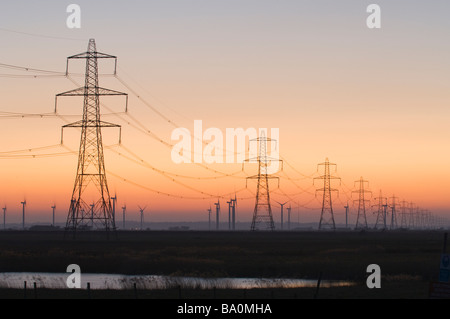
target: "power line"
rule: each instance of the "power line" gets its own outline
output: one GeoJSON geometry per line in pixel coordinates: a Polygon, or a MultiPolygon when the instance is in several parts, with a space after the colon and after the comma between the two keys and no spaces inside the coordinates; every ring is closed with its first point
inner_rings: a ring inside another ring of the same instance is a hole
{"type": "Polygon", "coordinates": [[[0,31],[5,32],[17,34],[34,37],[50,39],[58,40],[75,41],[85,41],[85,39],[74,38],[64,37],[49,35],[40,34],[28,32],[14,30],[6,28],[0,28],[0,31]]]}

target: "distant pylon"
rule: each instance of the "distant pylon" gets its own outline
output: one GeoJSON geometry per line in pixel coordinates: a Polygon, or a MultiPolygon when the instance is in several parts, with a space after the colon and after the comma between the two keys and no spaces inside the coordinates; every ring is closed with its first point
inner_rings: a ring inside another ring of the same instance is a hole
{"type": "Polygon", "coordinates": [[[401,213],[400,227],[403,229],[407,229],[408,227],[407,216],[407,212],[408,204],[404,199],[401,203],[400,209],[401,213]]]}
{"type": "Polygon", "coordinates": [[[320,166],[324,166],[324,175],[316,178],[314,180],[318,179],[323,180],[323,188],[315,190],[317,192],[323,192],[322,208],[320,220],[319,225],[319,230],[329,229],[334,230],[336,229],[335,221],[334,216],[332,204],[332,192],[338,192],[338,190],[331,188],[331,180],[342,180],[338,177],[336,177],[331,174],[330,166],[334,167],[336,172],[337,165],[329,162],[329,158],[326,158],[325,162],[318,165],[318,170],[320,166]]]}
{"type": "Polygon", "coordinates": [[[393,230],[398,228],[397,219],[397,200],[398,198],[394,195],[390,198],[391,202],[390,204],[391,212],[391,222],[390,229],[393,230]]]}
{"type": "Polygon", "coordinates": [[[66,73],[68,76],[69,60],[76,59],[86,59],[85,85],[80,88],[56,95],[55,108],[56,112],[58,97],[71,96],[79,96],[84,98],[82,120],[62,127],[64,128],[81,128],[81,137],[77,173],[66,225],[66,231],[73,231],[75,236],[76,230],[86,228],[92,219],[95,228],[108,231],[116,229],[112,211],[110,195],[107,183],[103,149],[102,132],[102,127],[121,128],[117,125],[100,120],[100,96],[127,96],[127,94],[99,87],[98,59],[114,59],[117,66],[117,57],[97,52],[95,40],[90,39],[87,52],[68,57],[66,73]],[[94,198],[94,207],[91,212],[87,203],[87,198],[94,198]]]}
{"type": "Polygon", "coordinates": [[[269,179],[277,179],[279,182],[279,177],[273,177],[268,172],[269,162],[276,161],[283,162],[278,159],[269,158],[267,154],[267,142],[275,142],[277,141],[266,137],[266,133],[263,129],[259,138],[249,141],[251,142],[259,142],[259,155],[255,158],[246,160],[258,163],[258,175],[247,177],[247,179],[257,179],[257,188],[255,205],[251,227],[251,231],[255,231],[260,230],[260,224],[264,224],[264,230],[274,231],[275,229],[270,200],[269,179]]]}
{"type": "Polygon", "coordinates": [[[410,202],[408,207],[409,209],[409,223],[408,228],[411,229],[415,229],[415,215],[414,211],[415,205],[413,202],[410,202]]]}
{"type": "Polygon", "coordinates": [[[353,193],[357,193],[358,195],[358,200],[353,201],[358,203],[358,211],[356,224],[355,229],[367,229],[368,227],[366,212],[366,203],[371,201],[365,199],[365,194],[368,193],[372,194],[372,192],[365,189],[365,185],[367,184],[368,186],[368,181],[365,181],[362,176],[359,181],[355,181],[355,185],[357,182],[359,185],[359,189],[356,191],[351,192],[353,193]]]}
{"type": "Polygon", "coordinates": [[[381,225],[383,230],[386,230],[387,228],[386,216],[387,212],[387,198],[383,197],[382,195],[382,191],[380,190],[378,199],[377,197],[373,199],[379,202],[375,205],[372,207],[377,207],[377,211],[375,213],[377,214],[375,226],[374,228],[377,229],[381,225]]]}

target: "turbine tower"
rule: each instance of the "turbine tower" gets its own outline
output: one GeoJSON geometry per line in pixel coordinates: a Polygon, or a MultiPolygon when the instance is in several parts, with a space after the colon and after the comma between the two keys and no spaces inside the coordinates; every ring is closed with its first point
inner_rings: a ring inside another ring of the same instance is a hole
{"type": "Polygon", "coordinates": [[[232,230],[235,231],[236,229],[236,214],[237,202],[237,198],[235,194],[235,198],[231,200],[232,202],[232,230]]]}
{"type": "Polygon", "coordinates": [[[102,140],[102,128],[120,128],[120,126],[102,121],[100,109],[100,96],[126,96],[128,101],[127,94],[99,87],[98,59],[114,59],[117,66],[117,57],[103,53],[97,52],[95,40],[90,39],[87,52],[75,55],[67,58],[66,76],[69,74],[69,60],[86,59],[85,85],[80,88],[56,95],[55,108],[56,113],[58,97],[71,97],[75,96],[84,98],[82,120],[62,127],[64,128],[81,128],[81,138],[77,171],[66,226],[66,231],[73,231],[75,238],[75,232],[79,229],[88,226],[91,218],[87,198],[94,198],[93,219],[96,228],[108,231],[116,229],[111,204],[110,195],[107,183],[102,140]]]}
{"type": "Polygon", "coordinates": [[[346,230],[348,227],[348,220],[349,208],[349,204],[348,201],[346,206],[344,206],[345,210],[346,222],[346,230]]]}
{"type": "Polygon", "coordinates": [[[127,208],[125,204],[122,208],[123,212],[123,230],[125,230],[126,220],[126,210],[127,208]]]}
{"type": "Polygon", "coordinates": [[[52,208],[52,224],[54,228],[55,225],[55,213],[56,205],[54,205],[50,208],[52,208]]]}
{"type": "Polygon", "coordinates": [[[218,200],[218,202],[214,204],[216,207],[216,231],[219,231],[220,227],[220,208],[221,208],[220,204],[220,200],[218,200]]]}
{"type": "Polygon", "coordinates": [[[211,231],[211,219],[212,209],[210,205],[210,208],[207,210],[208,214],[208,219],[209,231],[211,231]]]}
{"type": "Polygon", "coordinates": [[[324,163],[318,164],[318,170],[320,166],[324,166],[324,175],[314,178],[314,182],[317,179],[323,180],[323,188],[316,190],[316,195],[318,191],[323,193],[322,208],[320,220],[319,225],[319,230],[328,229],[335,230],[336,228],[333,210],[332,205],[332,192],[338,192],[338,190],[331,188],[331,180],[337,180],[342,181],[339,177],[332,176],[330,168],[332,165],[336,173],[337,165],[330,163],[327,157],[324,163]]]}
{"type": "Polygon", "coordinates": [[[292,208],[291,205],[287,208],[288,214],[288,230],[292,229],[291,228],[291,212],[292,208]]]}
{"type": "Polygon", "coordinates": [[[26,204],[26,200],[25,199],[22,203],[21,201],[22,207],[22,225],[23,223],[22,227],[24,231],[25,229],[25,209],[27,202],[26,204]]]}
{"type": "Polygon", "coordinates": [[[5,231],[6,229],[6,214],[7,208],[6,206],[2,208],[3,212],[3,227],[5,231]]]}
{"type": "Polygon", "coordinates": [[[259,142],[259,155],[255,158],[246,160],[249,161],[256,161],[258,164],[258,175],[247,177],[247,179],[257,179],[257,186],[256,199],[252,222],[251,229],[253,231],[260,230],[260,224],[262,224],[266,227],[262,230],[267,230],[274,231],[275,227],[273,219],[272,210],[270,200],[269,183],[269,179],[277,179],[279,183],[279,177],[273,177],[268,172],[269,162],[276,161],[283,162],[278,159],[272,159],[267,156],[267,142],[277,142],[270,138],[266,138],[265,130],[262,130],[259,138],[249,141],[251,142],[259,142]]]}
{"type": "Polygon", "coordinates": [[[288,202],[283,203],[276,201],[280,206],[281,209],[281,213],[280,211],[281,217],[280,222],[281,230],[283,230],[284,226],[284,207],[288,202]]]}
{"type": "Polygon", "coordinates": [[[144,217],[144,212],[147,207],[147,206],[143,208],[142,208],[139,206],[138,206],[140,210],[140,230],[143,231],[144,217]]]}
{"type": "Polygon", "coordinates": [[[355,181],[355,184],[359,183],[359,189],[355,191],[351,192],[353,193],[357,193],[358,195],[358,200],[353,201],[358,203],[358,209],[357,220],[356,224],[355,229],[368,229],[367,219],[366,212],[366,203],[371,201],[367,200],[366,199],[366,194],[368,193],[372,194],[372,192],[367,190],[366,190],[365,186],[368,185],[368,181],[365,181],[362,176],[359,181],[355,181]]]}
{"type": "Polygon", "coordinates": [[[116,208],[117,196],[116,193],[114,197],[111,197],[112,203],[112,210],[113,224],[116,225],[115,223],[116,217],[115,219],[116,213],[116,208]]]}
{"type": "Polygon", "coordinates": [[[232,227],[232,213],[233,199],[229,199],[231,200],[227,202],[228,206],[228,230],[230,231],[232,227]]]}

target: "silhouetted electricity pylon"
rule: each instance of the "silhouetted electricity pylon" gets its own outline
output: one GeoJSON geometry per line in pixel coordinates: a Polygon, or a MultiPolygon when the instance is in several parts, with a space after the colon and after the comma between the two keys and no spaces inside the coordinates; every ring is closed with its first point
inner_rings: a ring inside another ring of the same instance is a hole
{"type": "Polygon", "coordinates": [[[366,229],[368,228],[366,212],[366,203],[371,201],[366,199],[366,195],[367,193],[372,194],[372,192],[370,191],[366,190],[365,186],[367,183],[367,187],[369,182],[364,180],[362,176],[359,181],[355,181],[355,185],[357,182],[359,185],[359,189],[355,191],[351,192],[353,193],[357,193],[358,195],[358,200],[353,201],[358,203],[358,211],[356,224],[355,229],[366,229]]]}
{"type": "Polygon", "coordinates": [[[394,194],[390,199],[391,201],[389,207],[390,205],[391,211],[391,222],[390,229],[393,230],[398,228],[397,219],[397,199],[398,199],[394,194]]]}
{"type": "Polygon", "coordinates": [[[56,95],[55,107],[56,111],[58,97],[71,97],[75,96],[84,98],[82,120],[62,127],[64,128],[81,128],[81,137],[77,173],[66,225],[66,231],[73,231],[75,236],[76,230],[86,228],[91,220],[89,205],[85,199],[94,199],[94,207],[92,211],[92,219],[97,229],[103,229],[107,231],[116,230],[115,222],[113,217],[110,194],[108,188],[104,159],[102,136],[102,128],[122,128],[118,125],[101,121],[100,102],[100,96],[126,96],[128,101],[127,94],[99,87],[98,59],[114,59],[117,66],[117,57],[103,53],[97,52],[95,40],[90,39],[87,52],[75,55],[67,58],[66,74],[68,74],[70,60],[81,59],[86,59],[85,83],[83,87],[56,95]]]}
{"type": "Polygon", "coordinates": [[[414,229],[415,227],[415,211],[414,213],[415,204],[412,202],[410,202],[408,207],[409,209],[409,223],[408,228],[410,229],[414,229]]]}
{"type": "Polygon", "coordinates": [[[382,196],[382,191],[380,190],[378,199],[377,197],[373,199],[379,202],[377,204],[372,206],[373,207],[377,207],[377,211],[375,213],[377,214],[376,221],[374,228],[378,229],[379,225],[382,225],[382,229],[385,230],[387,229],[387,198],[382,196]]]}
{"type": "Polygon", "coordinates": [[[408,228],[407,215],[407,211],[408,205],[407,201],[403,200],[401,203],[400,209],[401,213],[400,212],[401,217],[400,226],[402,229],[406,229],[408,228]]]}
{"type": "Polygon", "coordinates": [[[335,173],[337,169],[337,164],[330,163],[328,158],[326,158],[325,162],[318,164],[318,170],[320,166],[324,166],[324,175],[314,178],[314,182],[317,179],[323,180],[323,188],[316,190],[316,195],[318,191],[323,193],[322,208],[320,220],[319,225],[319,230],[328,229],[335,230],[336,228],[333,210],[332,205],[332,192],[338,192],[338,190],[331,188],[331,180],[337,180],[341,181],[340,177],[336,177],[331,174],[330,166],[334,167],[335,173]]]}
{"type": "Polygon", "coordinates": [[[269,180],[272,179],[277,179],[279,183],[279,177],[271,176],[268,172],[269,163],[276,161],[283,162],[278,159],[269,158],[267,154],[267,142],[275,142],[277,141],[266,137],[266,132],[262,130],[259,138],[249,141],[251,142],[259,142],[259,154],[256,158],[245,160],[249,162],[258,162],[258,175],[247,177],[247,181],[250,179],[257,179],[257,184],[256,201],[253,216],[251,228],[252,231],[260,230],[260,224],[265,224],[265,230],[275,231],[275,228],[270,201],[269,180]]]}

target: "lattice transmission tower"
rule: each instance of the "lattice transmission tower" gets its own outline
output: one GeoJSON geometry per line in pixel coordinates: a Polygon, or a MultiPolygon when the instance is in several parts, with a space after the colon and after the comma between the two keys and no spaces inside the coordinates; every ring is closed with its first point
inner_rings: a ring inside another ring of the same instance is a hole
{"type": "Polygon", "coordinates": [[[367,185],[367,188],[369,182],[364,180],[362,176],[359,181],[355,181],[355,184],[359,184],[359,189],[355,191],[351,192],[353,193],[357,193],[358,195],[358,200],[353,201],[358,203],[358,208],[357,219],[355,229],[368,229],[368,226],[366,212],[366,208],[367,202],[371,203],[369,202],[371,201],[366,199],[366,194],[372,194],[372,192],[367,190],[365,186],[367,185]]]}
{"type": "Polygon", "coordinates": [[[269,180],[272,179],[277,179],[279,183],[279,177],[272,176],[268,173],[268,169],[271,162],[275,161],[282,162],[282,160],[271,158],[267,155],[267,143],[277,142],[276,140],[266,137],[266,131],[262,130],[259,138],[249,141],[251,142],[259,142],[259,154],[256,158],[245,160],[248,162],[258,162],[258,175],[247,177],[247,181],[250,179],[257,179],[257,186],[256,199],[252,222],[251,231],[264,230],[274,231],[275,227],[273,219],[272,210],[270,201],[269,180]],[[264,229],[260,228],[260,224],[264,225],[264,229]]]}
{"type": "Polygon", "coordinates": [[[398,198],[394,195],[390,198],[391,201],[389,207],[390,205],[391,211],[391,222],[390,229],[393,230],[398,228],[397,217],[397,202],[398,198]]]}
{"type": "Polygon", "coordinates": [[[375,213],[377,214],[375,226],[374,228],[377,229],[381,225],[383,225],[381,229],[386,230],[387,228],[387,206],[388,208],[387,201],[388,199],[382,195],[382,191],[380,190],[378,198],[374,198],[375,201],[378,201],[378,203],[372,207],[377,207],[377,211],[375,213]]]}
{"type": "Polygon", "coordinates": [[[335,220],[333,211],[332,200],[332,192],[338,192],[338,189],[331,188],[331,180],[337,180],[341,181],[341,179],[332,175],[330,167],[334,167],[334,172],[338,171],[337,170],[337,165],[329,162],[329,158],[326,158],[325,162],[318,164],[318,170],[322,165],[324,169],[324,173],[321,177],[314,178],[314,182],[317,179],[323,180],[323,188],[316,190],[316,195],[318,191],[323,193],[322,206],[321,215],[319,225],[319,230],[323,230],[327,229],[336,230],[335,220]]]}
{"type": "Polygon", "coordinates": [[[117,57],[103,53],[97,52],[95,40],[90,38],[87,52],[68,57],[67,62],[66,75],[69,75],[69,61],[76,59],[86,59],[85,86],[83,87],[56,95],[55,111],[58,97],[71,97],[75,96],[84,98],[82,120],[62,127],[64,128],[81,128],[81,137],[77,170],[73,192],[66,225],[66,231],[73,231],[75,235],[76,230],[99,229],[108,231],[116,229],[110,194],[107,182],[104,158],[102,136],[102,128],[122,128],[118,125],[102,121],[100,109],[100,96],[125,96],[128,102],[128,94],[99,87],[99,59],[114,59],[115,63],[114,75],[116,73],[117,57]],[[92,208],[88,203],[94,200],[92,208]]]}
{"type": "Polygon", "coordinates": [[[405,229],[409,228],[408,227],[407,217],[408,213],[407,215],[408,204],[407,201],[403,200],[401,203],[400,210],[401,211],[400,216],[401,214],[400,228],[405,229]]]}

